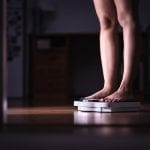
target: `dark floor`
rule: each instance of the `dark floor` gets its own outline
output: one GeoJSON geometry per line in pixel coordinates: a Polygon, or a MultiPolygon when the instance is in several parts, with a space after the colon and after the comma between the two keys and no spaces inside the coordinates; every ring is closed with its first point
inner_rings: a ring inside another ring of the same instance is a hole
{"type": "Polygon", "coordinates": [[[76,107],[67,106],[47,107],[31,107],[9,108],[7,112],[8,119],[7,120],[7,124],[11,125],[15,124],[16,125],[36,125],[52,125],[50,126],[59,125],[63,125],[75,127],[76,126],[127,126],[146,126],[150,125],[150,114],[150,104],[142,104],[141,106],[141,110],[137,112],[127,112],[107,113],[89,112],[85,112],[77,111],[76,107]]]}
{"type": "Polygon", "coordinates": [[[140,112],[116,113],[93,113],[77,112],[76,108],[70,107],[45,107],[23,108],[8,108],[8,120],[7,124],[2,127],[0,134],[0,150],[14,149],[27,150],[33,149],[42,150],[50,150],[67,149],[72,150],[76,149],[99,150],[115,149],[124,150],[132,149],[145,150],[150,149],[150,104],[143,104],[140,112]]]}

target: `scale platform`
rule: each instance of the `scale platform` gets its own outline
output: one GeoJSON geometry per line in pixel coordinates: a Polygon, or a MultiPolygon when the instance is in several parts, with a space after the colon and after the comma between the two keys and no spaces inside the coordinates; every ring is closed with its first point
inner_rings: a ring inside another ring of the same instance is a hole
{"type": "Polygon", "coordinates": [[[74,102],[74,106],[78,108],[79,111],[94,112],[122,112],[139,111],[140,109],[140,107],[141,105],[139,101],[135,101],[121,102],[102,102],[98,99],[78,99],[80,100],[75,100],[74,102]]]}

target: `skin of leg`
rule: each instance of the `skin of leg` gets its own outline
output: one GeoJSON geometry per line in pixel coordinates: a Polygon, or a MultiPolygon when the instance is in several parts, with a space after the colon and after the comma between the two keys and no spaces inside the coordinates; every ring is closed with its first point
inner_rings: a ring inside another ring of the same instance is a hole
{"type": "Polygon", "coordinates": [[[99,91],[85,98],[100,98],[98,99],[105,97],[109,95],[116,90],[115,84],[116,82],[117,67],[118,59],[118,49],[116,28],[117,22],[117,17],[114,2],[111,0],[94,0],[94,4],[95,8],[98,18],[100,25],[100,46],[101,60],[103,73],[104,79],[104,87],[99,91]]]}
{"type": "Polygon", "coordinates": [[[135,74],[137,67],[139,63],[140,53],[140,47],[139,42],[140,44],[140,38],[138,33],[137,30],[136,22],[133,11],[133,0],[114,0],[116,7],[118,19],[118,21],[121,26],[123,30],[124,48],[124,57],[123,55],[124,61],[124,70],[121,84],[120,84],[119,88],[116,92],[109,96],[104,99],[110,99],[107,101],[119,101],[127,99],[133,99],[134,97],[132,89],[132,86],[133,78],[135,74]]]}

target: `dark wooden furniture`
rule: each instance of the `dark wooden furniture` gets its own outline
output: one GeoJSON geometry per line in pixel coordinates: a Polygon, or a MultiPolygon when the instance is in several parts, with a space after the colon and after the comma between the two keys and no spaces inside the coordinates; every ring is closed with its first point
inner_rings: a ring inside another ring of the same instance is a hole
{"type": "Polygon", "coordinates": [[[33,105],[47,105],[51,104],[55,105],[64,104],[68,104],[69,102],[69,91],[68,93],[69,87],[69,78],[68,80],[69,76],[68,56],[69,44],[67,35],[59,35],[59,36],[55,34],[55,35],[43,35],[32,36],[31,39],[32,46],[31,53],[31,93],[32,101],[33,105]]]}

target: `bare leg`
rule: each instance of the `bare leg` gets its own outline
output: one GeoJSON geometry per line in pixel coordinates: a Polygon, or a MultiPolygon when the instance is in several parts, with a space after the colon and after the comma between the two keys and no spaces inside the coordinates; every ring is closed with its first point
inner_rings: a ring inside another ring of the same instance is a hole
{"type": "Polygon", "coordinates": [[[116,90],[116,85],[115,87],[116,79],[117,68],[118,58],[118,49],[117,38],[116,29],[117,19],[115,7],[114,2],[111,0],[94,0],[94,3],[96,11],[100,24],[100,49],[102,66],[104,79],[104,84],[103,88],[99,91],[85,98],[97,98],[99,99],[105,97],[109,95],[116,90]]]}
{"type": "Polygon", "coordinates": [[[124,70],[123,74],[122,81],[119,88],[116,92],[109,96],[104,99],[109,99],[109,101],[118,101],[130,99],[134,98],[132,87],[133,78],[137,69],[138,64],[139,60],[140,49],[139,40],[139,36],[137,32],[136,24],[135,19],[133,12],[132,3],[133,5],[133,0],[114,0],[116,7],[117,11],[118,21],[119,22],[123,29],[124,48],[124,70]]]}

